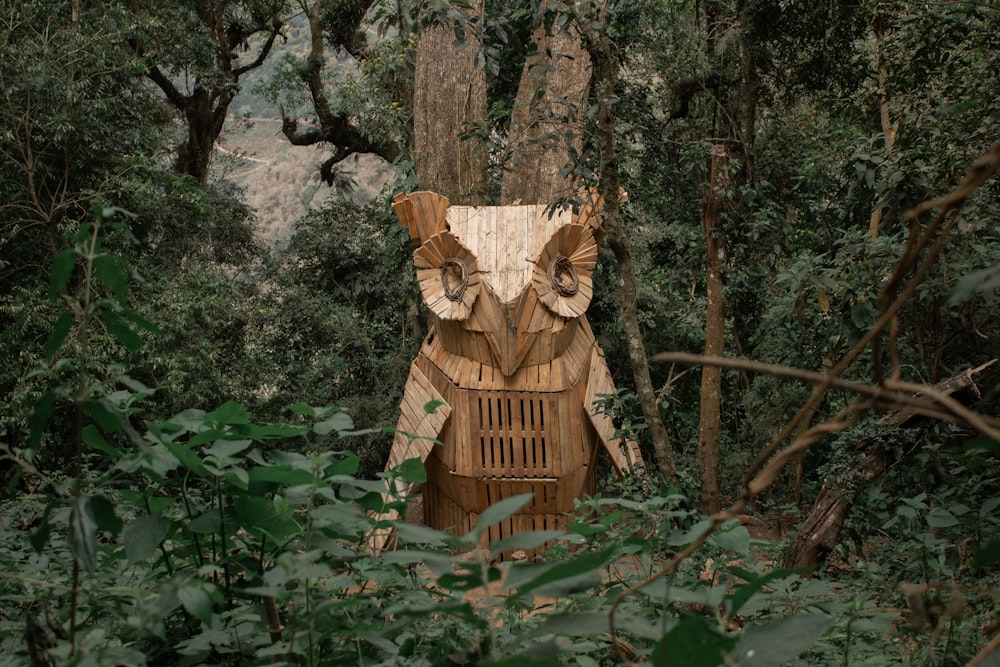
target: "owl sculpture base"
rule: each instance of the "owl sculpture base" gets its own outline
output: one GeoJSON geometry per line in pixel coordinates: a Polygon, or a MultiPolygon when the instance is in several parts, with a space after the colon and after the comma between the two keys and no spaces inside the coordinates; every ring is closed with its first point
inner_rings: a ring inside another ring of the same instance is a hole
{"type": "MultiPolygon", "coordinates": [[[[416,456],[425,463],[424,520],[428,526],[463,534],[474,528],[482,511],[497,501],[531,491],[534,499],[500,525],[491,526],[483,538],[492,542],[526,530],[562,529],[578,498],[595,492],[597,457],[603,449],[620,475],[642,467],[637,443],[615,437],[615,428],[608,416],[594,413],[594,401],[616,390],[605,361],[584,314],[592,297],[591,273],[596,265],[600,228],[600,200],[594,199],[574,211],[553,211],[547,206],[457,207],[434,193],[423,192],[396,196],[394,210],[418,247],[413,256],[423,299],[431,312],[432,326],[410,370],[387,469],[416,456]]],[[[374,539],[375,549],[385,548],[391,537],[383,532],[374,539]]],[[[398,479],[394,493],[405,497],[408,487],[398,479]]]]}

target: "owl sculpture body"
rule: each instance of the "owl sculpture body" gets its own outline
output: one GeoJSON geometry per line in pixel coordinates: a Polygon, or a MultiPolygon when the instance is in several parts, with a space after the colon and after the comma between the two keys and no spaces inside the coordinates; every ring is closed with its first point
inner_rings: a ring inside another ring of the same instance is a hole
{"type": "MultiPolygon", "coordinates": [[[[388,468],[414,456],[424,460],[428,478],[424,488],[424,520],[429,526],[464,533],[474,528],[481,512],[498,500],[533,491],[533,500],[508,520],[489,529],[490,542],[524,530],[559,529],[578,498],[594,492],[598,450],[605,450],[619,474],[642,465],[636,443],[614,438],[615,429],[608,416],[592,414],[594,399],[615,389],[604,358],[584,315],[592,296],[591,274],[596,264],[600,234],[599,202],[584,205],[576,212],[552,212],[545,206],[459,207],[434,193],[423,192],[396,196],[393,208],[417,245],[414,260],[422,296],[431,314],[432,326],[410,371],[388,468]],[[438,408],[428,413],[423,407],[432,400],[438,408]]],[[[400,481],[397,493],[407,491],[400,481]]]]}

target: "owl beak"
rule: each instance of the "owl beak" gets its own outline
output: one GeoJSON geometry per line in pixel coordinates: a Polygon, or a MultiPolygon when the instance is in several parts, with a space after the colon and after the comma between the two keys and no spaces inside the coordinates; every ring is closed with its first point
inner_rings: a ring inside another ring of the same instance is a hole
{"type": "Polygon", "coordinates": [[[519,299],[513,303],[500,305],[499,312],[501,319],[494,331],[486,333],[497,364],[504,376],[509,377],[516,373],[538,334],[518,331],[518,326],[521,316],[523,300],[519,299]]]}

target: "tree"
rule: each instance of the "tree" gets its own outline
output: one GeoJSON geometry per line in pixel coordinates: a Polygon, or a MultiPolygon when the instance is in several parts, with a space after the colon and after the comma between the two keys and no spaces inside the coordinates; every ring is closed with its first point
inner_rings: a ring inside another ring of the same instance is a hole
{"type": "MultiPolygon", "coordinates": [[[[403,151],[406,140],[388,135],[372,137],[356,123],[349,112],[335,109],[330,99],[324,78],[327,69],[326,42],[360,62],[367,54],[367,41],[362,30],[362,25],[373,0],[322,0],[311,3],[300,1],[298,5],[308,20],[310,47],[306,61],[298,66],[296,76],[307,89],[316,123],[300,128],[300,121],[282,106],[282,132],[293,145],[330,144],[335,150],[334,155],[327,159],[321,167],[321,177],[329,186],[335,183],[337,165],[352,154],[359,153],[375,154],[390,162],[397,160],[403,151]]],[[[404,90],[409,91],[409,86],[403,86],[404,90]]]]}
{"type": "Polygon", "coordinates": [[[221,134],[231,103],[239,91],[240,77],[264,63],[283,27],[287,3],[283,0],[196,0],[188,6],[138,0],[129,7],[141,20],[141,29],[131,42],[135,52],[147,62],[147,77],[162,91],[168,101],[183,117],[185,136],[178,144],[175,167],[179,173],[191,176],[203,186],[208,184],[210,163],[215,142],[221,134]]]}

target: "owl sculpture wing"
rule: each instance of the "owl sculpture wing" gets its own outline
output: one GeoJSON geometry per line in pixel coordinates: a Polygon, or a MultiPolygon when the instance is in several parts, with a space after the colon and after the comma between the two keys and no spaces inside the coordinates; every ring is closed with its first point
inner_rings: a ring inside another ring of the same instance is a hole
{"type": "MultiPolygon", "coordinates": [[[[451,414],[451,408],[444,400],[415,362],[411,366],[401,406],[401,412],[386,468],[392,470],[408,459],[417,458],[425,462],[451,414]]],[[[404,500],[410,495],[411,487],[400,475],[391,479],[389,490],[383,496],[384,505],[396,500],[404,500]]],[[[393,531],[379,528],[371,539],[370,545],[373,551],[380,552],[390,546],[393,531]]],[[[380,521],[400,518],[396,511],[388,511],[379,516],[380,521]]]]}

